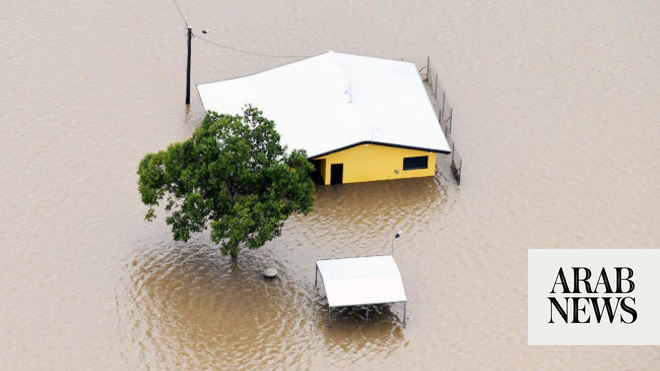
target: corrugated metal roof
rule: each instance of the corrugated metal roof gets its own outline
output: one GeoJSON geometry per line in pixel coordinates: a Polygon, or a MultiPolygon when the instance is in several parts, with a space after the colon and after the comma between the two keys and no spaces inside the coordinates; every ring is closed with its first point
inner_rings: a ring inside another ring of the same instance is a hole
{"type": "Polygon", "coordinates": [[[283,143],[291,149],[305,149],[310,158],[362,143],[376,143],[448,153],[450,148],[438,122],[420,77],[413,63],[332,52],[320,55],[248,76],[197,85],[204,109],[229,114],[240,114],[245,104],[251,104],[264,112],[264,116],[274,121],[283,143]]]}
{"type": "Polygon", "coordinates": [[[318,260],[316,264],[322,279],[330,307],[362,305],[401,302],[406,302],[406,296],[400,274],[396,263],[391,255],[371,256],[352,258],[345,258],[318,260]]]}

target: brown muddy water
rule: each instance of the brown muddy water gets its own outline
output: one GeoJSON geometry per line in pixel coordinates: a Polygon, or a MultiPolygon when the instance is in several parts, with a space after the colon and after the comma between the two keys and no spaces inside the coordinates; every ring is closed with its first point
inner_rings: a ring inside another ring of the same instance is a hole
{"type": "MultiPolygon", "coordinates": [[[[289,219],[281,236],[260,250],[243,253],[236,263],[221,255],[205,234],[185,243],[174,243],[162,218],[147,224],[137,190],[135,168],[143,155],[189,136],[204,114],[195,90],[189,110],[184,104],[186,27],[172,1],[150,0],[126,3],[70,0],[54,2],[4,2],[1,31],[0,216],[0,369],[42,369],[598,369],[660,369],[660,349],[649,346],[527,346],[527,248],[660,248],[660,2],[531,1],[363,1],[359,2],[217,1],[180,2],[181,10],[197,34],[209,27],[208,41],[269,54],[312,55],[329,50],[422,62],[429,54],[454,108],[453,134],[464,161],[462,185],[456,186],[445,162],[435,178],[318,188],[314,213],[289,219]],[[326,302],[314,288],[314,261],[320,258],[388,253],[392,233],[403,229],[396,254],[409,299],[407,327],[401,328],[401,305],[379,307],[366,325],[361,310],[337,311],[332,328],[326,328],[326,302]],[[266,283],[258,273],[265,265],[278,268],[280,278],[266,283]]],[[[193,83],[246,74],[296,60],[243,54],[193,39],[193,83]]]]}

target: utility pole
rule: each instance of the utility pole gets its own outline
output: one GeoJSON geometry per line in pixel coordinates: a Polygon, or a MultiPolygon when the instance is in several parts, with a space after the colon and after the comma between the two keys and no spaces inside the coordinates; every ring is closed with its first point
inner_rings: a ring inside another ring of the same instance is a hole
{"type": "Polygon", "coordinates": [[[192,33],[192,29],[189,25],[188,28],[188,39],[187,44],[188,48],[187,61],[187,72],[186,95],[186,105],[190,105],[190,86],[191,64],[191,47],[192,33]]]}

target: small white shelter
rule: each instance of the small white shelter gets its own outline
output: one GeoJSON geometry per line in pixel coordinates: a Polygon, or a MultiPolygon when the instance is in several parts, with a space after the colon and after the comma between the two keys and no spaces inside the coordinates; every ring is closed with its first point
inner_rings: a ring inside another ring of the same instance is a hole
{"type": "MultiPolygon", "coordinates": [[[[328,316],[328,326],[330,323],[331,308],[335,307],[367,305],[402,302],[404,303],[404,314],[403,321],[405,325],[406,309],[406,296],[399,269],[392,255],[384,255],[380,256],[371,256],[348,258],[325,259],[316,261],[316,268],[315,287],[316,287],[319,274],[325,290],[329,305],[328,316]]],[[[368,306],[367,308],[367,320],[368,318],[368,306]]]]}

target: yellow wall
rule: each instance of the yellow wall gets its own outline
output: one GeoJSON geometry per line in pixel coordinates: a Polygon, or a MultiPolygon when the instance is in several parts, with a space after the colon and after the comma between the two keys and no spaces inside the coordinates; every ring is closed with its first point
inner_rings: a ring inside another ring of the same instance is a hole
{"type": "Polygon", "coordinates": [[[331,165],[343,163],[343,183],[348,183],[395,179],[431,176],[435,175],[436,165],[436,154],[432,152],[385,146],[374,144],[362,144],[347,149],[314,159],[321,160],[321,173],[325,185],[329,185],[331,180],[331,165]],[[403,170],[403,157],[428,156],[428,169],[403,170]]]}

